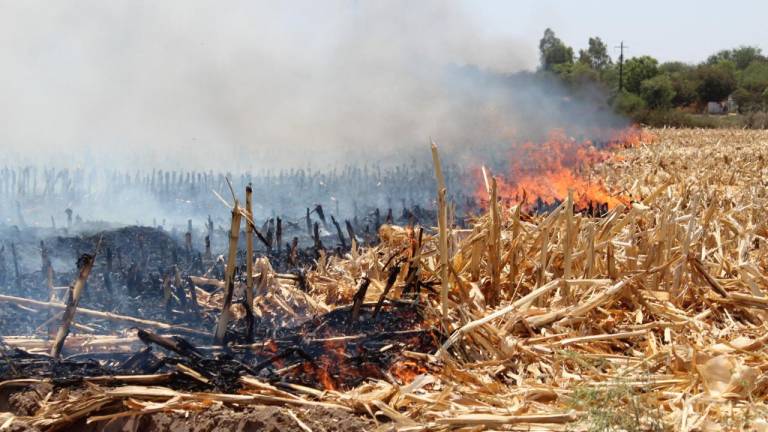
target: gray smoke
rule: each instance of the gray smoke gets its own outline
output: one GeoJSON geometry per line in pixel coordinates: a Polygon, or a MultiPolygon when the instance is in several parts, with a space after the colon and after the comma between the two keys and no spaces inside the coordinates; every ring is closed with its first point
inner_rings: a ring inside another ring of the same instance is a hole
{"type": "Polygon", "coordinates": [[[382,182],[375,176],[326,187],[322,174],[305,185],[291,184],[281,190],[271,182],[258,188],[256,215],[264,218],[276,213],[300,217],[306,207],[318,202],[348,218],[357,205],[387,208],[405,202],[432,207],[434,195],[428,139],[438,141],[452,195],[459,202],[475,191],[481,163],[503,174],[517,143],[545,138],[551,129],[560,128],[578,139],[590,136],[596,129],[626,124],[607,110],[603,91],[583,87],[577,95],[556,79],[533,72],[537,63],[537,48],[514,40],[489,37],[466,9],[467,2],[431,0],[358,1],[354,0],[230,1],[177,0],[164,2],[80,0],[53,2],[38,0],[0,0],[0,176],[0,224],[52,225],[51,216],[62,224],[64,208],[72,208],[87,221],[151,224],[165,220],[182,227],[192,217],[199,227],[209,214],[226,217],[228,212],[208,188],[228,197],[229,191],[221,177],[188,197],[157,193],[137,184],[154,177],[153,170],[227,172],[241,195],[246,181],[239,173],[311,168],[313,173],[349,166],[412,167],[410,176],[394,173],[382,182]],[[21,165],[35,165],[25,192],[15,183],[21,165]],[[114,171],[133,177],[133,187],[114,186],[114,171]],[[48,172],[58,174],[51,193],[46,193],[48,172]]]}
{"type": "Polygon", "coordinates": [[[237,169],[300,166],[324,167],[375,159],[392,164],[426,153],[429,136],[438,141],[448,154],[462,148],[464,154],[487,154],[511,134],[561,124],[580,114],[560,106],[565,92],[556,84],[527,82],[523,85],[484,78],[483,74],[507,74],[536,67],[536,47],[485,36],[481,24],[469,19],[463,4],[453,1],[248,1],[78,1],[0,0],[0,94],[4,95],[0,107],[0,147],[6,160],[73,166],[98,164],[126,169],[144,168],[237,169]]]}

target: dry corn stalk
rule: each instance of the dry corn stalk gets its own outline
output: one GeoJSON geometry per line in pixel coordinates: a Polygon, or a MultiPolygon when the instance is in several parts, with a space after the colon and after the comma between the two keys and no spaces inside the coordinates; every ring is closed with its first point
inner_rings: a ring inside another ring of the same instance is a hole
{"type": "Polygon", "coordinates": [[[448,267],[449,263],[448,248],[447,206],[446,201],[446,190],[437,148],[436,144],[433,142],[431,148],[433,161],[438,189],[438,218],[440,265],[441,295],[440,299],[441,303],[441,308],[444,324],[447,329],[448,307],[448,294],[450,291],[450,283],[448,267]]]}
{"type": "Polygon", "coordinates": [[[238,202],[235,200],[234,207],[232,211],[232,218],[229,239],[229,247],[225,278],[224,298],[221,311],[214,336],[214,343],[219,345],[223,344],[227,326],[230,320],[231,316],[230,306],[234,292],[234,280],[237,263],[237,248],[239,236],[241,214],[238,202]]]}

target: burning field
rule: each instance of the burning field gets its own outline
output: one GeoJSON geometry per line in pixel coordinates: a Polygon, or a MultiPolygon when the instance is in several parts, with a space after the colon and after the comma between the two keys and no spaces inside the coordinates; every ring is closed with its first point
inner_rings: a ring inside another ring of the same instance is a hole
{"type": "MultiPolygon", "coordinates": [[[[297,218],[255,216],[259,193],[225,181],[216,211],[228,216],[217,229],[211,219],[203,229],[171,230],[153,227],[105,225],[84,233],[71,220],[65,228],[1,224],[0,291],[0,430],[300,430],[765,430],[768,358],[765,351],[768,303],[767,134],[761,131],[630,130],[589,141],[556,132],[545,142],[516,147],[504,169],[468,168],[469,185],[457,186],[455,171],[440,168],[440,153],[433,147],[434,175],[404,174],[412,184],[437,192],[425,203],[412,193],[403,212],[358,210],[347,220],[319,203],[297,218]]],[[[133,184],[167,193],[169,183],[184,191],[206,190],[206,175],[168,182],[164,186],[148,178],[133,184]]],[[[22,181],[0,191],[21,190],[22,181]]]]}

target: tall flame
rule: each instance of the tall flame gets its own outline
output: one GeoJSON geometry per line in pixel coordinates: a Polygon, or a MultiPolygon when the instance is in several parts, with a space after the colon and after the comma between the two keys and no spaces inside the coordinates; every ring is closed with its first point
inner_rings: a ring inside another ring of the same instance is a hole
{"type": "MultiPolygon", "coordinates": [[[[587,168],[610,158],[614,149],[634,147],[640,143],[652,141],[653,135],[634,126],[620,131],[606,132],[596,135],[605,137],[595,142],[588,139],[580,140],[567,136],[563,130],[554,130],[550,132],[547,140],[542,143],[527,142],[512,147],[507,172],[497,178],[498,194],[502,200],[511,204],[523,203],[527,209],[531,209],[535,200],[549,204],[560,202],[567,197],[569,189],[573,191],[575,205],[580,208],[587,208],[591,203],[605,205],[611,208],[628,201],[626,197],[610,192],[601,180],[587,175],[587,168]]],[[[481,182],[477,194],[481,201],[487,201],[487,193],[485,183],[481,182]]]]}

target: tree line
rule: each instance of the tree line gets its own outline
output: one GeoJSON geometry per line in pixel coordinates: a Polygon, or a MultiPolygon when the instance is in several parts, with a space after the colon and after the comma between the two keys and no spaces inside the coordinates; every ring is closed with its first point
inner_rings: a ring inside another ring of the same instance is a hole
{"type": "MultiPolygon", "coordinates": [[[[598,37],[589,37],[587,48],[576,53],[548,28],[540,41],[540,72],[555,75],[574,91],[582,91],[598,88],[610,96],[607,101],[618,113],[632,117],[637,121],[659,125],[685,126],[696,122],[690,114],[704,113],[709,102],[720,103],[730,98],[738,106],[737,110],[746,120],[745,126],[768,127],[768,60],[759,47],[743,46],[714,53],[701,63],[696,64],[674,61],[662,63],[648,55],[628,58],[623,62],[621,75],[619,60],[614,61],[609,54],[607,45],[598,37]]],[[[715,124],[702,123],[693,125],[710,126],[715,124]]]]}

